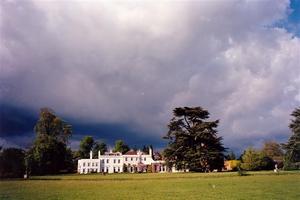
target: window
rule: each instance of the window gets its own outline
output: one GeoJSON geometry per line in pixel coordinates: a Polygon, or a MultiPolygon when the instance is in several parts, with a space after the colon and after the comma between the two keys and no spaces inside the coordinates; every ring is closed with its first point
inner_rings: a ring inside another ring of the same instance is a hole
{"type": "Polygon", "coordinates": [[[113,171],[115,174],[116,170],[115,167],[113,167],[113,171]]]}
{"type": "Polygon", "coordinates": [[[88,168],[90,165],[89,161],[87,164],[88,168]]]}
{"type": "Polygon", "coordinates": [[[109,159],[107,159],[107,163],[109,163],[109,159]]]}
{"type": "Polygon", "coordinates": [[[146,161],[146,157],[145,156],[144,161],[146,161]]]}
{"type": "Polygon", "coordinates": [[[107,166],[106,170],[107,174],[109,172],[109,168],[107,166]]]}
{"type": "Polygon", "coordinates": [[[116,163],[116,159],[114,159],[114,163],[116,163]]]}
{"type": "Polygon", "coordinates": [[[138,158],[136,158],[136,161],[138,161],[138,158]]]}
{"type": "Polygon", "coordinates": [[[118,172],[120,172],[120,167],[118,167],[118,172]]]}
{"type": "Polygon", "coordinates": [[[85,169],[83,169],[83,173],[85,173],[85,169]]]}
{"type": "Polygon", "coordinates": [[[125,161],[127,161],[127,157],[125,157],[125,161]]]}
{"type": "Polygon", "coordinates": [[[94,166],[94,162],[93,161],[92,166],[94,166]]]}
{"type": "Polygon", "coordinates": [[[83,162],[83,167],[85,167],[85,162],[83,162]]]}
{"type": "Polygon", "coordinates": [[[96,168],[98,165],[97,161],[95,164],[96,168]]]}
{"type": "Polygon", "coordinates": [[[118,163],[120,163],[120,159],[118,159],[118,163]]]}
{"type": "Polygon", "coordinates": [[[133,161],[133,158],[131,158],[131,161],[133,161]]]}

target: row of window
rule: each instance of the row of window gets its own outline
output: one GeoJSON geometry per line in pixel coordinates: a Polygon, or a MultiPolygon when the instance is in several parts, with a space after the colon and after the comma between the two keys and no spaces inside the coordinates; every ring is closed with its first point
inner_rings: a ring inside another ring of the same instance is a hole
{"type": "MultiPolygon", "coordinates": [[[[83,173],[88,172],[86,173],[93,172],[97,172],[97,169],[87,169],[83,168],[83,173]]],[[[166,171],[166,168],[163,166],[159,166],[155,169],[160,172],[161,171],[166,171]]],[[[113,167],[113,171],[114,173],[119,172],[120,172],[121,168],[120,170],[120,167],[113,167]]],[[[130,167],[129,166],[128,171],[133,172],[131,171],[135,171],[137,170],[136,167],[130,167]]],[[[105,171],[108,173],[109,171],[109,167],[106,167],[105,171]]],[[[104,169],[101,169],[101,172],[104,172],[104,169]]]]}
{"type": "MultiPolygon", "coordinates": [[[[117,160],[117,162],[115,158],[113,161],[113,163],[117,163],[115,162],[120,163],[120,159],[117,160]]],[[[125,161],[128,161],[129,159],[128,157],[125,157],[125,161]]],[[[133,161],[135,159],[132,157],[131,156],[130,160],[133,161]]],[[[106,159],[106,163],[109,163],[109,159],[106,159]]],[[[138,161],[138,157],[137,158],[136,156],[135,161],[138,161]]],[[[145,161],[146,161],[146,157],[142,159],[144,160],[145,161]]]]}
{"type": "MultiPolygon", "coordinates": [[[[129,158],[125,157],[125,161],[128,161],[128,159],[129,158]]],[[[130,160],[133,161],[134,159],[132,156],[130,160]]],[[[138,157],[136,157],[135,160],[138,161],[138,157]]],[[[146,161],[146,157],[144,157],[143,160],[146,161]]]]}
{"type": "MultiPolygon", "coordinates": [[[[91,164],[92,167],[96,166],[95,167],[99,166],[98,165],[98,163],[96,162],[94,163],[93,161],[92,163],[88,162],[87,163],[88,168],[91,164]]],[[[83,163],[83,167],[85,167],[86,163],[84,161],[83,163]]]]}
{"type": "MultiPolygon", "coordinates": [[[[114,173],[119,172],[121,171],[120,167],[113,167],[113,171],[114,173]]],[[[109,170],[109,167],[106,167],[105,169],[105,173],[106,171],[108,174],[109,170]]],[[[104,169],[101,169],[101,172],[104,172],[104,169]]]]}
{"type": "Polygon", "coordinates": [[[97,170],[95,169],[83,169],[82,171],[83,173],[87,172],[88,173],[93,172],[97,172],[97,170]]]}
{"type": "MultiPolygon", "coordinates": [[[[115,159],[114,158],[113,163],[117,163],[115,162],[120,163],[120,159],[117,160],[115,159]]],[[[106,163],[109,163],[109,159],[106,159],[106,163]]]]}
{"type": "MultiPolygon", "coordinates": [[[[83,173],[88,172],[86,173],[93,172],[97,172],[97,169],[87,169],[83,168],[82,171],[83,173]]],[[[113,171],[114,173],[119,172],[121,171],[120,167],[113,167],[113,171]]],[[[107,166],[105,171],[108,172],[109,172],[109,166],[108,168],[107,166]]],[[[101,172],[104,172],[104,170],[105,169],[101,169],[101,172]]]]}
{"type": "MultiPolygon", "coordinates": [[[[96,166],[97,168],[98,164],[97,162],[94,163],[93,161],[92,163],[88,162],[87,163],[88,168],[91,164],[91,166],[96,166]]],[[[119,163],[121,162],[120,159],[115,159],[114,158],[113,163],[119,163]]],[[[128,157],[125,157],[125,161],[128,161],[129,159],[128,157]]],[[[83,161],[83,167],[87,166],[86,165],[85,161],[84,163],[83,161]]],[[[106,159],[106,163],[109,163],[109,159],[106,159]]],[[[130,159],[132,161],[135,159],[132,157],[130,159]]],[[[137,158],[136,156],[135,161],[138,161],[138,157],[137,158]]],[[[144,157],[143,160],[146,161],[146,157],[144,157]]]]}

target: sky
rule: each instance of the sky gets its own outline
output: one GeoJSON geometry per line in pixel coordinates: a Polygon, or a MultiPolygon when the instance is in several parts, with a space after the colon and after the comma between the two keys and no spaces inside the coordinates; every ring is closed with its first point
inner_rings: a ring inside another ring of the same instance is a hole
{"type": "Polygon", "coordinates": [[[300,0],[258,0],[166,1],[82,1],[2,0],[0,6],[0,146],[8,147],[13,146],[27,148],[31,145],[34,138],[33,128],[38,118],[39,109],[43,107],[53,108],[55,113],[73,126],[73,134],[69,145],[75,150],[83,136],[90,135],[111,145],[120,138],[133,147],[139,147],[151,144],[157,149],[163,149],[167,142],[161,138],[167,133],[167,125],[172,117],[172,111],[175,107],[186,106],[200,106],[209,111],[211,120],[219,119],[218,135],[222,136],[225,147],[238,152],[249,146],[259,147],[266,140],[286,141],[291,134],[288,126],[291,119],[290,113],[300,105],[300,0]]]}

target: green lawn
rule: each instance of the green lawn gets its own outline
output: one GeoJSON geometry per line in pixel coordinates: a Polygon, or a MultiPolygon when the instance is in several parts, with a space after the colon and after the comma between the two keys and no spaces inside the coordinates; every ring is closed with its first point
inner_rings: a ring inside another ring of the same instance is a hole
{"type": "Polygon", "coordinates": [[[300,171],[296,172],[280,172],[278,175],[273,172],[264,172],[248,173],[248,176],[238,176],[237,173],[213,173],[205,174],[201,173],[159,174],[115,174],[103,176],[99,174],[87,175],[70,175],[33,177],[29,180],[10,180],[0,181],[0,199],[83,199],[105,199],[109,200],[120,199],[182,199],[190,200],[195,199],[300,199],[300,171]]]}

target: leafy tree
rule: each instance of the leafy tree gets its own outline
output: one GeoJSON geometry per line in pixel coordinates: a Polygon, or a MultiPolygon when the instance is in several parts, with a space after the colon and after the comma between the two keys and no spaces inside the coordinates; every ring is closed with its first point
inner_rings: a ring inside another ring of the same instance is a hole
{"type": "Polygon", "coordinates": [[[285,150],[286,151],[284,157],[284,169],[300,169],[300,107],[298,108],[296,108],[291,115],[291,116],[295,117],[293,118],[289,126],[293,134],[292,134],[287,143],[283,145],[283,147],[285,150]]]}
{"type": "Polygon", "coordinates": [[[91,136],[85,136],[80,142],[80,146],[78,151],[75,154],[76,159],[85,158],[89,158],[90,154],[90,151],[94,152],[93,153],[93,157],[97,157],[98,155],[98,151],[100,151],[102,155],[107,151],[107,145],[103,142],[93,140],[95,139],[91,136]]]}
{"type": "Polygon", "coordinates": [[[224,164],[224,153],[225,149],[221,142],[222,138],[217,136],[217,128],[219,121],[206,121],[209,117],[209,112],[199,107],[180,107],[173,110],[174,117],[173,117],[168,125],[169,129],[168,134],[163,138],[169,140],[168,147],[164,150],[164,155],[167,163],[170,167],[174,166],[178,169],[189,169],[192,171],[200,171],[204,172],[216,169],[221,170],[224,164]]]}
{"type": "Polygon", "coordinates": [[[64,171],[68,168],[67,164],[72,157],[69,153],[68,148],[67,150],[66,145],[60,142],[49,136],[43,136],[45,137],[41,137],[35,141],[34,146],[29,152],[30,156],[29,158],[31,161],[31,169],[32,174],[36,174],[40,175],[47,174],[55,174],[64,171]]]}
{"type": "Polygon", "coordinates": [[[24,175],[25,171],[25,164],[24,162],[25,154],[24,150],[16,148],[8,148],[1,151],[0,152],[0,178],[14,178],[21,177],[24,175]]]}
{"type": "Polygon", "coordinates": [[[107,153],[107,145],[103,142],[95,142],[93,149],[94,156],[97,156],[98,154],[98,152],[99,150],[102,156],[106,151],[107,153]]]}
{"type": "Polygon", "coordinates": [[[116,152],[126,153],[126,152],[130,150],[129,146],[126,144],[121,140],[117,140],[115,143],[115,146],[113,151],[116,152]]]}
{"type": "Polygon", "coordinates": [[[261,157],[260,152],[250,147],[251,148],[246,149],[244,153],[243,152],[242,161],[241,167],[246,170],[258,170],[260,168],[261,164],[261,157]]]}
{"type": "Polygon", "coordinates": [[[274,160],[275,161],[279,162],[283,160],[283,155],[284,155],[283,151],[281,147],[277,142],[273,141],[266,141],[264,144],[262,151],[263,154],[268,157],[274,160]]]}
{"type": "Polygon", "coordinates": [[[54,111],[48,108],[42,108],[40,112],[40,117],[37,123],[34,128],[35,131],[37,135],[37,137],[50,136],[57,141],[62,143],[67,144],[68,140],[71,135],[72,131],[72,127],[54,114],[54,111]]]}
{"type": "Polygon", "coordinates": [[[27,167],[32,174],[53,174],[61,172],[70,170],[72,168],[71,164],[72,158],[71,150],[67,146],[68,139],[71,135],[71,126],[65,122],[55,115],[53,111],[47,108],[43,108],[40,113],[40,117],[34,129],[36,133],[36,138],[32,147],[27,153],[26,157],[26,161],[27,167]]]}
{"type": "Polygon", "coordinates": [[[79,154],[80,158],[89,158],[90,151],[93,150],[93,147],[95,143],[93,137],[91,136],[86,136],[80,141],[79,154]]]}
{"type": "Polygon", "coordinates": [[[247,149],[246,149],[242,157],[242,159],[241,168],[247,170],[264,170],[273,169],[274,167],[274,163],[272,159],[266,156],[260,151],[256,150],[251,147],[247,149]]]}

